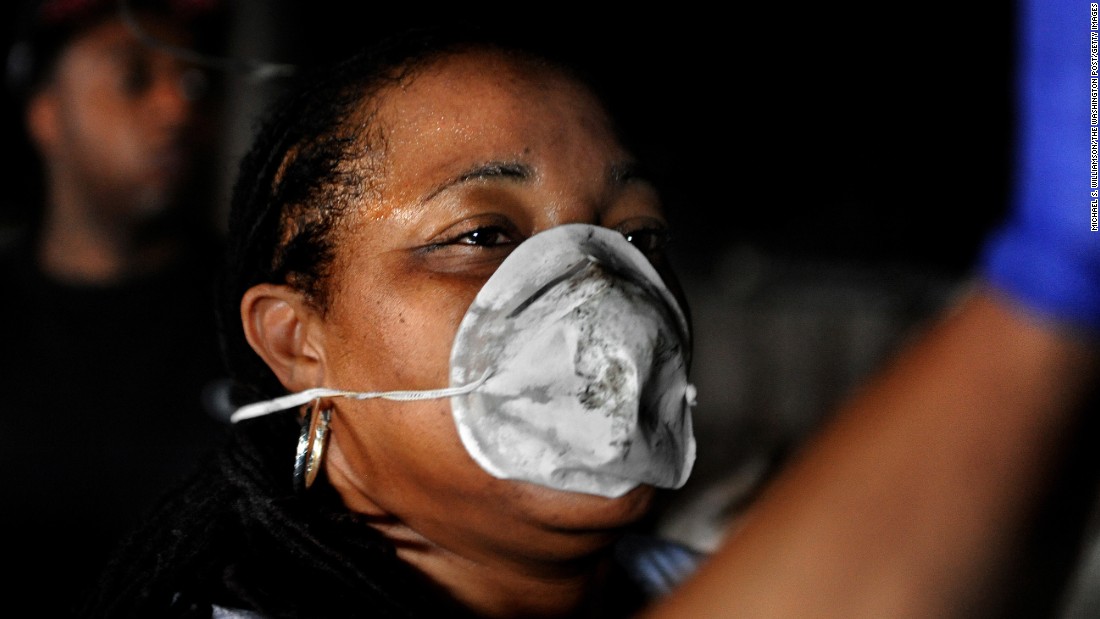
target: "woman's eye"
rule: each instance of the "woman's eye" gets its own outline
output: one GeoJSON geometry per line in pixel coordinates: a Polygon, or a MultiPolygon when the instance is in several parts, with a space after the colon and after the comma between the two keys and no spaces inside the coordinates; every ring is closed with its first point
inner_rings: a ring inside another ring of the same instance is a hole
{"type": "Polygon", "coordinates": [[[668,245],[670,238],[670,234],[667,229],[659,228],[644,228],[630,231],[624,231],[623,234],[627,241],[632,244],[644,253],[649,254],[663,250],[668,245]]]}
{"type": "Polygon", "coordinates": [[[515,240],[507,230],[501,227],[495,226],[477,228],[454,239],[453,243],[458,244],[485,247],[494,247],[505,245],[515,244],[515,240]]]}

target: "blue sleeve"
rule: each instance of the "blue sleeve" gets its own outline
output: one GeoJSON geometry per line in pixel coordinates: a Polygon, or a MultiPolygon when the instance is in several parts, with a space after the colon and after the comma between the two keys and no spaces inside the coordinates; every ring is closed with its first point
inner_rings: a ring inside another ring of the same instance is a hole
{"type": "Polygon", "coordinates": [[[1100,240],[1096,216],[1097,195],[1096,39],[1095,3],[1073,1],[1019,0],[1017,6],[1015,89],[1015,158],[1012,170],[1009,213],[1005,221],[990,235],[980,254],[979,275],[1038,316],[1100,333],[1100,240]]]}

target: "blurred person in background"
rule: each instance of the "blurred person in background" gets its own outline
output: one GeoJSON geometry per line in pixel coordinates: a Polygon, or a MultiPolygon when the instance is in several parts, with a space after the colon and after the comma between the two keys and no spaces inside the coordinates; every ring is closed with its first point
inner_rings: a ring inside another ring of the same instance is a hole
{"type": "Polygon", "coordinates": [[[3,252],[5,350],[0,386],[9,400],[0,437],[3,468],[9,477],[2,510],[3,529],[21,540],[4,551],[14,575],[3,579],[6,598],[23,594],[29,584],[49,580],[54,595],[39,601],[43,610],[65,611],[83,583],[88,582],[119,533],[138,520],[145,506],[219,441],[224,425],[202,401],[222,375],[212,316],[212,275],[222,245],[216,224],[215,173],[219,104],[217,78],[177,52],[211,48],[224,42],[225,10],[209,1],[46,0],[23,5],[6,66],[7,85],[35,159],[16,159],[14,168],[31,163],[31,171],[12,181],[36,183],[23,192],[9,192],[3,252]]]}

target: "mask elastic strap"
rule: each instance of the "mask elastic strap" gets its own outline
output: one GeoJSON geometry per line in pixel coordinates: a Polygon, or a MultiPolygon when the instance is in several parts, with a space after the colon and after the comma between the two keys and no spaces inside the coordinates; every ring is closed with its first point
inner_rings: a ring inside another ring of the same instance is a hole
{"type": "Polygon", "coordinates": [[[373,399],[383,399],[401,401],[408,401],[445,398],[469,393],[482,385],[492,373],[487,370],[477,381],[460,386],[431,390],[360,392],[322,388],[313,388],[268,400],[245,405],[237,409],[230,417],[230,421],[233,423],[300,406],[314,399],[324,397],[345,397],[358,400],[373,399]]]}

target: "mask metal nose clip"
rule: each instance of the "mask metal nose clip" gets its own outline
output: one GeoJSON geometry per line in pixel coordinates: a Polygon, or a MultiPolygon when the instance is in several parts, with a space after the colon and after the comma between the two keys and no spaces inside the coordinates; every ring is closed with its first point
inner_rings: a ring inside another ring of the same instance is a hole
{"type": "Polygon", "coordinates": [[[584,260],[579,261],[557,276],[551,279],[530,295],[506,316],[507,319],[513,319],[553,288],[562,282],[568,280],[581,271],[589,266],[599,261],[592,255],[586,255],[584,260]]]}

